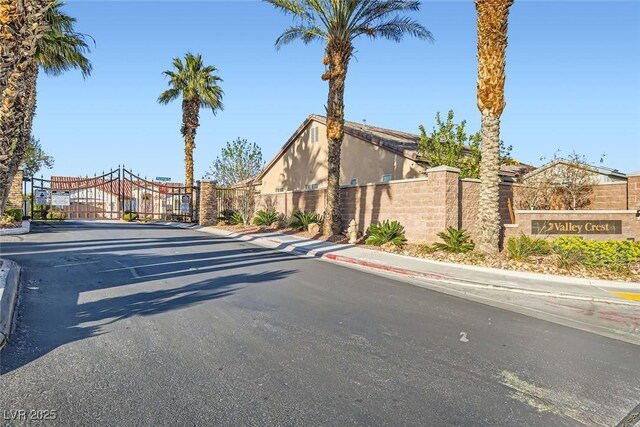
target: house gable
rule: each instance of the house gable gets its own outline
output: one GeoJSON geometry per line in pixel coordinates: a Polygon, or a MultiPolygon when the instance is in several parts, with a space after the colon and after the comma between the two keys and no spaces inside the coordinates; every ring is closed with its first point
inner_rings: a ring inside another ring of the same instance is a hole
{"type": "MultiPolygon", "coordinates": [[[[379,128],[359,129],[353,122],[345,122],[345,133],[341,153],[341,185],[374,183],[383,181],[383,175],[389,175],[392,180],[420,177],[422,168],[416,163],[415,151],[412,147],[414,135],[379,128]]],[[[284,191],[307,190],[326,187],[328,152],[328,145],[326,135],[326,118],[312,115],[301,125],[256,179],[256,183],[263,194],[275,193],[284,191]]]]}
{"type": "Polygon", "coordinates": [[[522,176],[521,181],[535,181],[535,180],[548,175],[557,175],[563,168],[574,167],[579,167],[591,172],[594,176],[596,183],[600,184],[609,183],[619,183],[626,182],[627,178],[625,174],[613,169],[606,168],[589,165],[581,165],[579,166],[569,160],[559,159],[548,163],[522,176]]]}

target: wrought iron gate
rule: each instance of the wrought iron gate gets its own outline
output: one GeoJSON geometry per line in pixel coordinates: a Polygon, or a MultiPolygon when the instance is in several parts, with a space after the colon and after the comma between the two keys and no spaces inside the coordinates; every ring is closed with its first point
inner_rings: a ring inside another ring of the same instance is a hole
{"type": "Polygon", "coordinates": [[[123,167],[122,192],[122,213],[135,212],[141,220],[191,222],[196,219],[194,214],[197,210],[194,202],[197,198],[197,189],[190,189],[179,183],[149,181],[123,167]]]}
{"type": "Polygon", "coordinates": [[[150,181],[142,178],[124,167],[119,167],[94,178],[70,177],[32,178],[31,215],[33,219],[55,219],[60,216],[73,220],[114,220],[123,219],[126,214],[130,214],[129,218],[147,221],[173,221],[188,222],[197,221],[199,188],[188,188],[179,183],[150,181]]]}

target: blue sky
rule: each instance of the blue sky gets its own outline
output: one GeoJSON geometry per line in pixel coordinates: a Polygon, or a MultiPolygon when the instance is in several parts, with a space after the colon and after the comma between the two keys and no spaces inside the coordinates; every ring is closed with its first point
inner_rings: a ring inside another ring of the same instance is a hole
{"type": "MultiPolygon", "coordinates": [[[[55,168],[44,175],[91,175],[122,164],[147,177],[168,176],[174,181],[183,181],[183,143],[180,132],[181,106],[179,101],[164,107],[156,103],[157,96],[168,86],[161,72],[171,67],[171,60],[188,52],[201,53],[206,64],[216,65],[223,80],[225,110],[215,115],[202,110],[195,151],[195,177],[199,180],[227,142],[241,136],[260,145],[268,162],[309,114],[324,112],[328,85],[321,81],[323,46],[319,43],[306,46],[298,41],[276,52],[273,41],[292,21],[268,4],[256,1],[69,1],[64,10],[78,19],[76,30],[92,35],[97,43],[90,56],[95,72],[85,81],[76,70],[57,78],[41,75],[38,84],[38,107],[33,133],[55,160],[55,168]]],[[[513,157],[536,166],[553,157],[557,149],[562,157],[575,150],[597,164],[605,152],[604,165],[628,172],[640,170],[640,7],[639,1],[516,1],[510,13],[506,92],[507,107],[502,117],[501,139],[513,147],[513,157]]],[[[356,54],[350,65],[345,94],[345,119],[416,133],[421,123],[431,130],[436,112],[454,110],[457,120],[467,119],[468,130],[479,130],[479,115],[476,105],[476,20],[473,1],[422,1],[422,9],[412,16],[434,33],[434,43],[409,38],[400,44],[364,39],[356,41],[356,54]]]]}

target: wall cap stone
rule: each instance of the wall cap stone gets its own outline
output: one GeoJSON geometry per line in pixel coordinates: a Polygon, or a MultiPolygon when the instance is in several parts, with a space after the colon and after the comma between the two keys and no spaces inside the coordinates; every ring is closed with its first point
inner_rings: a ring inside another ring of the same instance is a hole
{"type": "Polygon", "coordinates": [[[202,180],[198,180],[202,183],[215,183],[215,181],[210,179],[200,179],[202,180]]]}
{"type": "Polygon", "coordinates": [[[638,210],[515,210],[514,213],[531,214],[585,214],[589,215],[598,214],[636,214],[638,210]]]}
{"type": "Polygon", "coordinates": [[[627,177],[636,177],[640,176],[640,171],[637,171],[627,174],[627,177]]]}
{"type": "Polygon", "coordinates": [[[627,183],[627,181],[618,181],[614,182],[609,182],[599,183],[594,186],[596,187],[600,186],[619,185],[626,185],[627,183]]]}
{"type": "Polygon", "coordinates": [[[427,173],[438,172],[449,172],[460,173],[461,171],[460,169],[453,167],[443,165],[441,166],[434,167],[426,170],[427,173]]]}
{"type": "MultiPolygon", "coordinates": [[[[419,178],[413,178],[409,179],[393,180],[385,183],[379,182],[353,185],[347,184],[340,185],[341,189],[364,187],[376,186],[380,185],[384,186],[397,184],[401,184],[415,182],[426,182],[430,180],[426,177],[419,178]]],[[[328,189],[326,186],[322,186],[315,189],[309,189],[305,190],[303,189],[289,190],[278,193],[262,193],[259,195],[267,196],[288,194],[321,191],[328,189]]]]}
{"type": "Polygon", "coordinates": [[[473,178],[461,178],[460,181],[465,182],[473,182],[480,183],[483,182],[479,179],[473,178]]]}
{"type": "Polygon", "coordinates": [[[506,228],[518,228],[519,226],[519,224],[503,224],[503,227],[506,228]]]}

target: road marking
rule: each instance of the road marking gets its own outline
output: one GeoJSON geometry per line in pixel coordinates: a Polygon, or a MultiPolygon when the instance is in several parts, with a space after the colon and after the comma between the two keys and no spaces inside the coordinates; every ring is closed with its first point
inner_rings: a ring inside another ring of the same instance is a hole
{"type": "Polygon", "coordinates": [[[56,268],[73,266],[90,264],[97,263],[101,261],[95,260],[97,261],[83,262],[75,263],[71,263],[56,265],[52,266],[52,268],[56,268]]]}
{"type": "Polygon", "coordinates": [[[640,293],[633,293],[617,292],[613,292],[615,295],[628,300],[636,301],[640,301],[640,293]]]}

